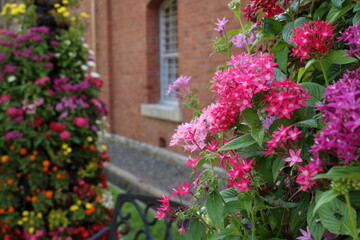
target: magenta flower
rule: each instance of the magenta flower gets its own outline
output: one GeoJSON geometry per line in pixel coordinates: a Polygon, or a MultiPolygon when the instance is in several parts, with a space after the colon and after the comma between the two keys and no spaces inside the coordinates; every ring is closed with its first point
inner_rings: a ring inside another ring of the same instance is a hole
{"type": "Polygon", "coordinates": [[[15,66],[7,64],[6,66],[5,64],[4,73],[15,73],[17,69],[17,66],[15,66]]]}
{"type": "Polygon", "coordinates": [[[73,120],[73,122],[76,126],[80,128],[84,128],[88,126],[89,120],[89,118],[85,117],[87,118],[81,117],[75,117],[73,120]]]}
{"type": "Polygon", "coordinates": [[[22,138],[23,136],[23,134],[19,132],[15,131],[8,131],[4,134],[6,135],[4,136],[6,141],[9,141],[13,139],[22,138]]]}
{"type": "MultiPolygon", "coordinates": [[[[256,23],[259,12],[263,12],[265,17],[272,17],[280,14],[284,12],[285,8],[283,7],[281,2],[277,0],[251,0],[250,2],[243,11],[245,13],[244,17],[256,23]]],[[[285,4],[289,1],[285,1],[284,4],[285,4]]]]}
{"type": "Polygon", "coordinates": [[[326,128],[323,128],[320,135],[315,135],[315,145],[310,149],[316,161],[321,159],[320,152],[343,159],[345,163],[354,160],[358,160],[358,151],[360,144],[360,115],[359,111],[360,107],[360,67],[357,70],[344,74],[340,80],[326,88],[324,96],[325,102],[317,104],[317,109],[324,115],[323,120],[326,124],[326,128]]]}
{"type": "Polygon", "coordinates": [[[301,151],[301,149],[300,149],[295,153],[293,149],[290,149],[289,151],[290,157],[284,159],[285,162],[290,162],[290,167],[294,166],[297,162],[298,163],[302,162],[302,158],[300,157],[301,151]]]}
{"type": "Polygon", "coordinates": [[[47,75],[46,77],[43,77],[39,79],[34,82],[35,85],[44,85],[45,83],[50,81],[50,79],[47,75]]]}
{"type": "Polygon", "coordinates": [[[184,225],[184,221],[183,220],[181,226],[178,230],[178,232],[181,234],[185,234],[186,233],[186,229],[184,225]]]}
{"type": "Polygon", "coordinates": [[[356,55],[359,55],[360,49],[360,22],[353,26],[349,26],[344,32],[342,36],[338,38],[339,42],[341,40],[348,42],[345,44],[347,45],[351,48],[348,50],[347,51],[347,55],[353,57],[356,55]]]}
{"type": "Polygon", "coordinates": [[[300,190],[305,191],[310,187],[314,185],[316,182],[317,181],[311,179],[319,174],[317,173],[323,170],[322,169],[316,161],[312,161],[304,167],[300,165],[297,165],[297,167],[301,173],[298,176],[296,180],[297,183],[301,185],[301,186],[300,190]]]}
{"type": "Polygon", "coordinates": [[[199,157],[195,158],[194,160],[188,159],[187,162],[182,164],[183,165],[187,165],[191,166],[194,171],[196,172],[196,166],[200,159],[199,157]]]}
{"type": "Polygon", "coordinates": [[[296,238],[296,239],[301,240],[314,240],[314,239],[311,235],[311,233],[309,228],[307,225],[306,230],[307,231],[300,229],[300,232],[304,235],[296,238]]]}

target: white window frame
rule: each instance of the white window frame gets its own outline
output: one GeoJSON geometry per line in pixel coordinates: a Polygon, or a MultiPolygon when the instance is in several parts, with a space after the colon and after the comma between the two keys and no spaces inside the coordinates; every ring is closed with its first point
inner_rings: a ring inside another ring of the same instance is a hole
{"type": "MultiPolygon", "coordinates": [[[[166,52],[165,45],[165,38],[168,36],[165,36],[165,10],[173,4],[177,4],[177,0],[166,0],[161,4],[160,9],[159,18],[159,39],[160,61],[159,59],[160,65],[160,103],[175,105],[178,105],[178,98],[175,93],[167,94],[168,86],[174,81],[175,81],[178,76],[178,36],[177,32],[178,26],[178,15],[176,9],[176,15],[171,17],[176,17],[176,33],[175,37],[176,41],[176,47],[170,52],[166,52]],[[174,68],[174,65],[168,67],[168,60],[173,59],[176,63],[176,69],[174,74],[174,69],[171,69],[171,67],[174,68]],[[170,79],[168,75],[176,75],[170,79]]],[[[174,37],[169,30],[169,38],[174,37]]]]}

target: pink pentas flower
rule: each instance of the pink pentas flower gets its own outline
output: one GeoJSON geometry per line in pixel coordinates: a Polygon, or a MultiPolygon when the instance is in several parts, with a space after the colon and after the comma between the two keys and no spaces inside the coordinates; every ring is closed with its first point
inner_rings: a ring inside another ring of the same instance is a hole
{"type": "Polygon", "coordinates": [[[12,99],[11,95],[2,95],[0,98],[0,103],[4,103],[12,99]]]}
{"type": "Polygon", "coordinates": [[[35,85],[44,85],[45,83],[50,81],[50,78],[48,76],[44,76],[46,77],[43,77],[39,79],[34,82],[35,85]]]}
{"type": "Polygon", "coordinates": [[[85,117],[75,117],[73,120],[73,122],[76,126],[80,128],[84,128],[88,126],[89,120],[89,118],[85,117]]]}
{"type": "Polygon", "coordinates": [[[178,231],[180,234],[185,234],[186,233],[186,229],[184,225],[184,221],[182,221],[181,226],[178,231]]]}
{"type": "Polygon", "coordinates": [[[289,55],[294,56],[299,56],[301,62],[305,58],[310,57],[315,58],[325,54],[331,49],[334,43],[333,40],[333,31],[334,29],[331,23],[328,23],[324,21],[319,20],[317,21],[310,21],[300,26],[293,30],[294,34],[293,38],[289,41],[296,44],[296,47],[292,49],[293,52],[289,55]]]}
{"type": "Polygon", "coordinates": [[[316,161],[312,161],[304,167],[300,165],[297,165],[298,170],[299,168],[300,173],[297,177],[296,182],[301,185],[301,186],[300,190],[305,191],[310,187],[314,185],[315,185],[316,181],[311,179],[319,174],[317,173],[323,170],[322,169],[316,161]]]}
{"type": "Polygon", "coordinates": [[[194,172],[196,172],[196,168],[198,161],[199,163],[200,157],[196,157],[194,160],[190,159],[188,159],[186,163],[183,163],[183,165],[187,165],[191,166],[194,172]]]}
{"type": "Polygon", "coordinates": [[[218,27],[213,29],[218,32],[222,35],[224,34],[224,27],[225,25],[228,21],[225,17],[224,18],[220,20],[221,19],[217,19],[217,22],[215,23],[217,26],[218,27]]]}
{"type": "Polygon", "coordinates": [[[310,96],[308,91],[305,91],[303,86],[298,85],[295,81],[292,81],[288,79],[283,80],[285,81],[275,81],[271,82],[269,87],[270,89],[269,93],[265,95],[263,102],[267,102],[268,106],[263,109],[268,111],[268,116],[277,115],[277,118],[281,118],[284,117],[290,119],[296,109],[307,106],[306,101],[310,96]]]}
{"type": "Polygon", "coordinates": [[[285,153],[283,154],[287,154],[290,147],[291,146],[299,146],[299,139],[303,137],[300,130],[295,126],[290,126],[284,127],[284,125],[281,125],[278,131],[274,131],[273,134],[272,138],[267,144],[267,151],[263,152],[267,155],[274,154],[278,154],[275,150],[285,153]]]}
{"type": "Polygon", "coordinates": [[[301,149],[300,149],[296,152],[295,153],[293,149],[290,149],[289,152],[290,157],[284,159],[285,162],[289,162],[290,163],[290,167],[294,166],[297,162],[298,163],[302,162],[302,158],[300,157],[301,151],[301,149]]]}
{"type": "Polygon", "coordinates": [[[191,77],[183,76],[181,76],[174,81],[172,85],[171,83],[168,88],[167,94],[173,93],[177,93],[180,97],[185,98],[190,92],[190,86],[189,84],[191,77]]]}
{"type": "Polygon", "coordinates": [[[71,137],[71,133],[65,130],[66,131],[62,131],[60,134],[60,137],[62,140],[66,140],[70,138],[71,137]]]}

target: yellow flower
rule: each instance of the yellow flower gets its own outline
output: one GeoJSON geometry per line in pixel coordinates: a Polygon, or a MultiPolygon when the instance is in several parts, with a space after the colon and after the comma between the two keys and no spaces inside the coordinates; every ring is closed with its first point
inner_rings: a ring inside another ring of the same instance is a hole
{"type": "Polygon", "coordinates": [[[58,14],[59,13],[63,13],[67,11],[66,7],[61,7],[57,9],[58,14]]]}
{"type": "Polygon", "coordinates": [[[22,215],[24,216],[28,216],[29,214],[29,212],[27,211],[23,211],[22,215]]]}
{"type": "Polygon", "coordinates": [[[90,15],[84,12],[82,12],[81,15],[81,17],[85,18],[89,18],[90,16],[90,15]]]}
{"type": "Polygon", "coordinates": [[[67,0],[62,0],[62,4],[66,5],[67,4],[70,2],[67,0]]]}
{"type": "Polygon", "coordinates": [[[106,145],[102,145],[101,147],[103,150],[107,150],[108,149],[106,145]]]}
{"type": "Polygon", "coordinates": [[[58,3],[57,3],[55,4],[54,5],[55,8],[60,8],[62,6],[58,3]]]}
{"type": "Polygon", "coordinates": [[[42,218],[43,216],[41,212],[37,213],[37,218],[42,218]]]}
{"type": "Polygon", "coordinates": [[[93,140],[94,139],[90,136],[88,136],[87,139],[88,142],[92,142],[93,140]]]}
{"type": "Polygon", "coordinates": [[[71,153],[72,152],[72,148],[67,148],[66,151],[67,153],[71,153]]]}
{"type": "Polygon", "coordinates": [[[34,227],[30,227],[28,230],[30,234],[33,234],[35,232],[35,228],[34,227]]]}
{"type": "Polygon", "coordinates": [[[93,207],[94,206],[90,203],[86,203],[85,206],[86,209],[89,209],[93,207]]]}
{"type": "Polygon", "coordinates": [[[81,205],[82,201],[81,203],[81,200],[77,200],[77,205],[81,205]]]}
{"type": "Polygon", "coordinates": [[[24,222],[28,221],[28,218],[27,217],[23,217],[22,220],[24,222]]]}
{"type": "Polygon", "coordinates": [[[93,162],[91,162],[90,164],[89,162],[88,168],[90,169],[95,168],[97,164],[93,162]]]}
{"type": "Polygon", "coordinates": [[[35,212],[31,211],[30,214],[30,216],[35,216],[35,212]]]}
{"type": "Polygon", "coordinates": [[[22,219],[21,221],[20,219],[17,223],[18,225],[22,225],[23,223],[22,219]]]}
{"type": "Polygon", "coordinates": [[[76,21],[76,17],[72,17],[71,20],[71,21],[75,22],[73,21],[76,21]]]}
{"type": "Polygon", "coordinates": [[[63,13],[64,18],[65,17],[69,17],[70,13],[66,11],[66,12],[63,13]]]}
{"type": "Polygon", "coordinates": [[[10,12],[11,15],[17,15],[19,13],[18,9],[14,8],[16,9],[12,9],[10,12]]]}
{"type": "Polygon", "coordinates": [[[80,208],[76,205],[73,205],[70,207],[70,211],[76,211],[80,208]]]}
{"type": "Polygon", "coordinates": [[[68,144],[62,144],[62,148],[65,149],[69,148],[68,147],[68,144]]]}

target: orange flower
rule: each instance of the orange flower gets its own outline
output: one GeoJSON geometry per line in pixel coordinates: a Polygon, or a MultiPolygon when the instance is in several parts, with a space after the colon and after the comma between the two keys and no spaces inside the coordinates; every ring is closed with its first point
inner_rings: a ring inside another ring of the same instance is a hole
{"type": "Polygon", "coordinates": [[[5,213],[5,209],[1,208],[0,209],[0,215],[1,215],[5,213]]]}
{"type": "Polygon", "coordinates": [[[45,191],[44,194],[47,198],[52,198],[53,196],[53,192],[51,191],[45,191]]]}
{"type": "Polygon", "coordinates": [[[7,155],[3,155],[1,158],[1,162],[3,163],[7,163],[9,160],[9,156],[7,155]]]}
{"type": "Polygon", "coordinates": [[[32,155],[29,157],[30,161],[34,162],[36,160],[36,156],[34,155],[32,155]]]}
{"type": "Polygon", "coordinates": [[[49,167],[51,163],[50,162],[49,160],[44,160],[42,163],[43,167],[49,167]]]}
{"type": "Polygon", "coordinates": [[[100,196],[96,196],[96,200],[99,201],[103,200],[102,199],[102,197],[100,196]]]}
{"type": "Polygon", "coordinates": [[[31,153],[35,156],[39,155],[38,154],[38,151],[36,150],[35,150],[31,153]]]}
{"type": "Polygon", "coordinates": [[[8,212],[11,213],[15,212],[15,208],[12,206],[11,205],[8,209],[8,212]]]}
{"type": "Polygon", "coordinates": [[[12,185],[14,182],[14,180],[12,179],[8,179],[7,182],[8,185],[12,185]]]}
{"type": "Polygon", "coordinates": [[[37,197],[36,196],[32,196],[34,197],[31,197],[31,202],[36,202],[37,201],[37,197]]]}
{"type": "Polygon", "coordinates": [[[89,151],[91,151],[91,152],[95,150],[95,146],[94,145],[90,145],[89,147],[89,151]]]}
{"type": "Polygon", "coordinates": [[[13,145],[12,145],[8,148],[12,151],[16,150],[15,149],[15,146],[13,145]]]}
{"type": "Polygon", "coordinates": [[[27,154],[28,152],[29,151],[25,148],[21,148],[19,152],[19,154],[23,156],[27,154]]]}
{"type": "Polygon", "coordinates": [[[86,209],[85,212],[86,215],[91,215],[94,211],[95,213],[95,209],[93,206],[92,208],[86,209]]]}

